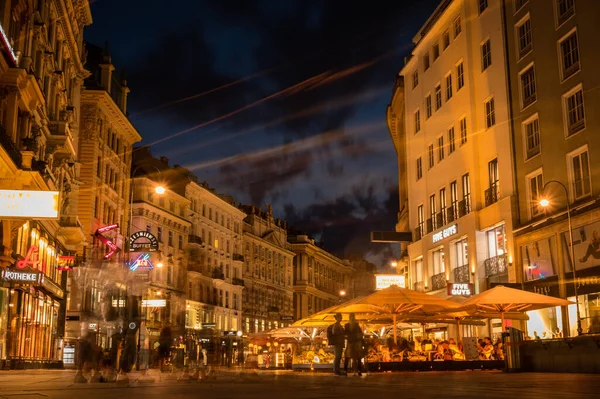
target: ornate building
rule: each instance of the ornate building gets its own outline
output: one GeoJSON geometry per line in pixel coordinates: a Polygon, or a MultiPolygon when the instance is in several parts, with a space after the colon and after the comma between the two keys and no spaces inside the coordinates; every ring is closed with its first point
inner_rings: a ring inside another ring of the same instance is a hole
{"type": "Polygon", "coordinates": [[[125,310],[126,275],[123,268],[124,262],[128,261],[126,239],[129,220],[130,173],[132,145],[142,139],[127,117],[126,99],[129,91],[126,81],[115,77],[108,48],[103,49],[86,43],[87,57],[86,68],[92,73],[84,82],[85,87],[81,95],[81,122],[78,160],[80,164],[80,182],[83,188],[79,192],[78,220],[89,240],[86,246],[79,247],[77,252],[83,259],[82,264],[69,274],[65,346],[74,345],[79,340],[87,337],[106,350],[120,343],[118,339],[113,342],[113,336],[122,329],[125,310]],[[107,237],[120,249],[106,260],[105,256],[111,249],[103,242],[107,237]],[[116,228],[97,234],[98,230],[115,224],[116,228]]]}
{"type": "Polygon", "coordinates": [[[315,244],[314,240],[305,235],[295,235],[287,237],[292,250],[296,255],[293,262],[293,279],[295,319],[302,319],[345,300],[351,287],[351,279],[354,269],[349,261],[341,260],[315,244]]]}
{"type": "MultiPolygon", "coordinates": [[[[5,206],[0,215],[12,217],[2,220],[0,261],[2,270],[2,280],[0,284],[0,359],[11,367],[23,367],[26,362],[43,360],[48,365],[57,364],[62,358],[65,301],[64,282],[66,275],[62,262],[68,262],[86,238],[85,233],[77,219],[80,165],[78,161],[80,96],[82,82],[89,74],[85,69],[82,48],[83,27],[92,22],[88,0],[45,0],[29,1],[5,0],[0,3],[1,46],[0,67],[0,190],[33,190],[37,199],[36,206],[25,209],[27,202],[22,196],[17,202],[19,210],[27,213],[12,216],[5,206]],[[41,214],[42,207],[50,213],[41,214]]],[[[0,195],[4,204],[11,199],[11,193],[3,191],[0,195]]]]}
{"type": "Polygon", "coordinates": [[[241,206],[247,215],[244,221],[244,231],[243,235],[245,267],[243,276],[245,288],[243,305],[244,313],[244,332],[253,333],[272,330],[291,324],[294,320],[293,313],[292,259],[294,255],[287,240],[286,222],[274,218],[271,207],[267,206],[266,213],[254,206],[241,206]]]}

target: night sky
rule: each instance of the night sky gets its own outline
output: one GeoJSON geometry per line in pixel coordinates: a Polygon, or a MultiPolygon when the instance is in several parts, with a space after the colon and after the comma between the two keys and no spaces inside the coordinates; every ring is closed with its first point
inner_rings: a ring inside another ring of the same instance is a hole
{"type": "Polygon", "coordinates": [[[128,105],[130,117],[154,155],[168,157],[171,163],[186,167],[221,193],[234,196],[239,203],[273,204],[276,216],[321,241],[326,248],[340,256],[362,255],[379,265],[399,250],[396,246],[368,243],[371,230],[394,230],[398,208],[396,154],[386,126],[385,110],[390,100],[395,78],[411,48],[411,39],[438,4],[439,0],[352,1],[322,0],[196,0],[176,1],[138,0],[91,0],[94,23],[86,29],[85,40],[102,47],[107,39],[113,63],[119,74],[125,69],[130,92],[128,105]]]}

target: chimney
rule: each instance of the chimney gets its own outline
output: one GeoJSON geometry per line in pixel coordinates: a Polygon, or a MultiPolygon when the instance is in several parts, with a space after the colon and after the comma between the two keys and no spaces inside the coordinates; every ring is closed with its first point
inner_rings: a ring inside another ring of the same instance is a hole
{"type": "Polygon", "coordinates": [[[164,165],[169,166],[169,159],[167,157],[163,156],[162,157],[161,155],[160,160],[164,165]]]}
{"type": "Polygon", "coordinates": [[[121,76],[121,89],[119,99],[119,103],[118,105],[124,114],[127,114],[127,99],[128,95],[130,92],[130,90],[127,85],[125,70],[123,70],[121,76]]]}
{"type": "Polygon", "coordinates": [[[108,41],[106,41],[103,57],[103,62],[99,65],[100,71],[101,69],[100,83],[103,89],[104,89],[110,94],[111,91],[112,73],[115,69],[112,64],[111,57],[109,52],[108,41]]]}

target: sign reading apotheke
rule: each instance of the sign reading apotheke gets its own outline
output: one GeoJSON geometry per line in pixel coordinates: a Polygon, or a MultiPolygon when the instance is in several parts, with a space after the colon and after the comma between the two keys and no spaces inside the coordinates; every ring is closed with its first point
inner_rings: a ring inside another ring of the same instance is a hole
{"type": "Polygon", "coordinates": [[[433,234],[432,240],[434,244],[435,243],[441,241],[441,240],[451,236],[457,234],[457,225],[455,224],[448,227],[443,229],[443,230],[433,234]]]}
{"type": "Polygon", "coordinates": [[[159,247],[157,238],[149,232],[145,231],[139,231],[134,233],[130,236],[129,243],[129,251],[133,252],[150,251],[148,252],[158,251],[159,247]]]}
{"type": "Polygon", "coordinates": [[[8,268],[1,271],[1,276],[2,280],[12,282],[30,284],[42,284],[44,280],[44,274],[38,272],[30,271],[25,271],[21,269],[16,269],[8,268]]]}
{"type": "Polygon", "coordinates": [[[457,296],[472,296],[475,292],[474,288],[474,284],[465,283],[453,283],[447,285],[447,291],[448,295],[457,296]]]}

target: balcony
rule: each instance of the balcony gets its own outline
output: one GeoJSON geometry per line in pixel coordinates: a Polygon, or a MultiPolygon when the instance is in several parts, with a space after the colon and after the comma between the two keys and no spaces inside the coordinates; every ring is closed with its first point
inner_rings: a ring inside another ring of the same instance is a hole
{"type": "Polygon", "coordinates": [[[415,242],[420,240],[422,237],[423,230],[423,226],[420,226],[414,230],[414,240],[415,242]]]}
{"type": "MultiPolygon", "coordinates": [[[[48,128],[50,132],[49,142],[61,149],[70,155],[75,156],[77,152],[74,146],[72,134],[70,130],[69,123],[67,120],[61,120],[59,121],[52,121],[48,122],[48,128]]],[[[66,119],[66,115],[72,111],[60,111],[66,119]]]]}
{"type": "Polygon", "coordinates": [[[22,162],[22,156],[19,150],[10,137],[7,133],[4,127],[0,123],[0,143],[7,153],[12,160],[18,168],[21,168],[22,162]]]}
{"type": "Polygon", "coordinates": [[[202,239],[201,237],[194,235],[188,235],[188,243],[193,244],[203,245],[202,239]]]}
{"type": "Polygon", "coordinates": [[[498,182],[494,182],[496,183],[491,184],[489,189],[485,190],[485,205],[486,207],[498,202],[499,198],[499,186],[498,182]]]}
{"type": "Polygon", "coordinates": [[[224,280],[225,278],[224,274],[220,269],[216,268],[214,268],[212,272],[211,277],[214,279],[224,280]]]}
{"type": "Polygon", "coordinates": [[[485,277],[491,277],[506,274],[508,273],[507,262],[507,254],[503,254],[490,258],[489,258],[484,261],[485,271],[485,277]]]}
{"type": "Polygon", "coordinates": [[[459,218],[465,216],[471,212],[470,196],[469,196],[458,202],[458,216],[459,218]]]}
{"type": "Polygon", "coordinates": [[[232,280],[232,284],[235,285],[242,286],[243,288],[244,284],[244,280],[240,278],[234,277],[232,280]]]}
{"type": "Polygon", "coordinates": [[[469,266],[468,265],[465,265],[457,267],[453,270],[453,282],[456,283],[469,283],[470,281],[469,270],[469,266]]]}
{"type": "Polygon", "coordinates": [[[273,312],[275,313],[279,312],[279,308],[276,306],[269,306],[268,309],[269,312],[273,312]]]}
{"type": "Polygon", "coordinates": [[[418,282],[414,283],[414,290],[420,292],[425,292],[424,282],[420,281],[422,282],[418,282]]]}
{"type": "Polygon", "coordinates": [[[446,211],[447,222],[450,223],[451,223],[457,219],[458,219],[458,203],[456,203],[456,206],[450,206],[446,211]]]}
{"type": "Polygon", "coordinates": [[[427,232],[427,233],[431,233],[435,228],[434,223],[434,219],[432,218],[426,220],[427,232]]]}
{"type": "Polygon", "coordinates": [[[446,287],[446,276],[445,272],[444,272],[433,275],[431,278],[432,280],[432,290],[438,290],[443,288],[446,287]]]}
{"type": "Polygon", "coordinates": [[[243,262],[244,260],[244,256],[242,254],[234,253],[232,256],[232,260],[234,261],[238,261],[243,262]]]}
{"type": "Polygon", "coordinates": [[[441,212],[437,213],[436,216],[436,228],[439,228],[445,225],[445,209],[442,209],[441,212]]]}

